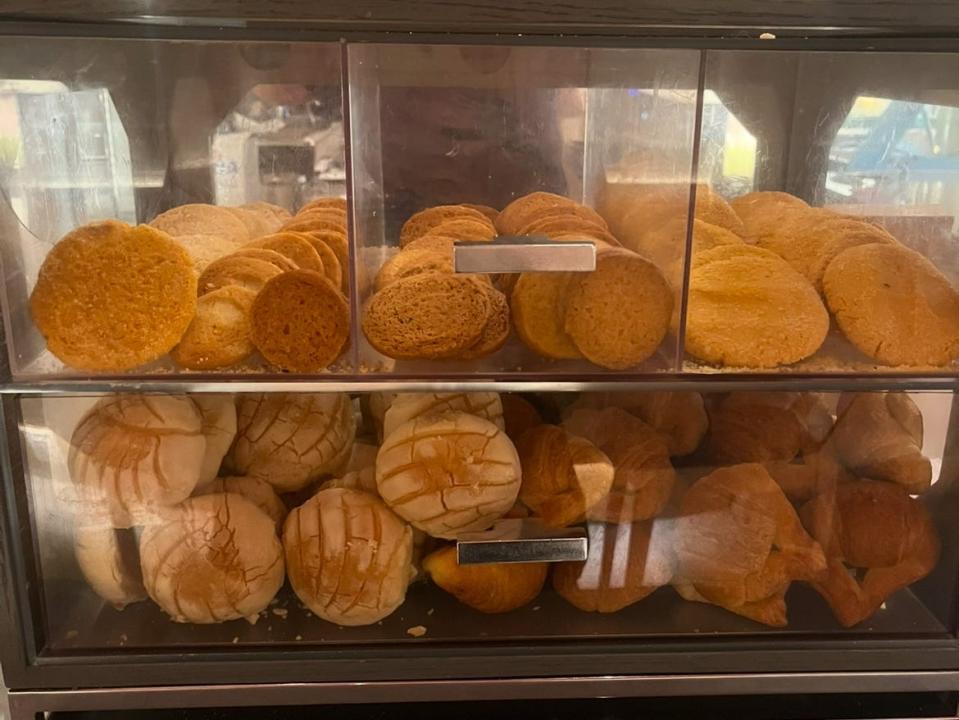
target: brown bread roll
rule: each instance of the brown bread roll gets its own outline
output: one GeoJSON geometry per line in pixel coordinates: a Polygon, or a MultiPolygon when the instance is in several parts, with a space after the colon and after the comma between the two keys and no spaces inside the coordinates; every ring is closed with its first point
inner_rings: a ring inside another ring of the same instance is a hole
{"type": "Polygon", "coordinates": [[[119,610],[130,604],[146,599],[148,594],[144,588],[138,554],[136,538],[132,530],[119,530],[108,527],[78,527],[75,531],[75,557],[85,579],[96,594],[119,610]]]}

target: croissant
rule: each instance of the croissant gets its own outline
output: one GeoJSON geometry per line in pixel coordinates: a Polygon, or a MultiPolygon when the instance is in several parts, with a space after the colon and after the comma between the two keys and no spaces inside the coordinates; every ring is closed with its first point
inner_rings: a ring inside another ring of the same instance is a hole
{"type": "Polygon", "coordinates": [[[423,562],[423,568],[435,583],[463,603],[484,613],[504,613],[526,605],[539,595],[547,577],[547,563],[501,563],[478,565],[458,565],[455,546],[447,546],[428,555],[423,562]]]}

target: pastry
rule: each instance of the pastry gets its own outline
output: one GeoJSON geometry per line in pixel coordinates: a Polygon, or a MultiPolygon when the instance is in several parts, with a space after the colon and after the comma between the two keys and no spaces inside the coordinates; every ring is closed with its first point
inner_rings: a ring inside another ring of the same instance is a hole
{"type": "Polygon", "coordinates": [[[236,439],[225,464],[236,474],[259,478],[271,484],[279,492],[292,492],[307,486],[314,479],[338,473],[348,460],[356,426],[351,401],[347,395],[334,393],[270,393],[242,395],[238,403],[238,430],[236,439]]]}
{"type": "Polygon", "coordinates": [[[212,394],[198,393],[191,397],[201,415],[201,428],[206,441],[206,446],[198,484],[203,485],[213,481],[217,476],[224,457],[235,439],[237,428],[236,405],[233,396],[222,394],[212,394]]]}
{"type": "Polygon", "coordinates": [[[304,204],[298,211],[298,213],[305,213],[315,209],[334,208],[347,213],[347,202],[345,198],[337,197],[320,197],[312,199],[304,204]]]}
{"type": "Polygon", "coordinates": [[[490,316],[490,301],[483,282],[472,277],[432,273],[400,279],[374,294],[365,307],[362,324],[367,339],[376,350],[389,357],[399,359],[442,358],[454,356],[476,343],[482,335],[490,316]]]}
{"type": "Polygon", "coordinates": [[[800,274],[773,252],[750,246],[727,245],[697,254],[691,267],[686,323],[686,351],[702,361],[727,366],[765,368],[794,363],[815,353],[823,343],[829,330],[829,316],[815,288],[800,274]]]}
{"type": "Polygon", "coordinates": [[[735,198],[730,204],[744,224],[744,236],[754,243],[760,242],[769,234],[776,232],[785,220],[804,216],[811,208],[802,200],[787,193],[775,191],[757,191],[735,198]]]}
{"type": "Polygon", "coordinates": [[[589,553],[586,562],[557,563],[553,569],[552,581],[555,591],[576,608],[588,612],[613,613],[638,602],[660,587],[669,583],[672,578],[673,568],[668,548],[653,522],[619,524],[589,523],[589,553]]]}
{"type": "Polygon", "coordinates": [[[246,225],[227,208],[206,204],[186,204],[171,209],[155,217],[149,225],[171,236],[190,235],[214,235],[231,240],[237,247],[250,239],[246,225]]]}
{"type": "Polygon", "coordinates": [[[516,443],[526,431],[543,423],[542,417],[536,407],[518,393],[504,393],[500,395],[503,412],[503,419],[507,435],[516,443]]]}
{"type": "Polygon", "coordinates": [[[237,286],[248,290],[254,293],[259,293],[268,280],[280,274],[281,270],[271,263],[249,257],[230,255],[210,263],[200,276],[197,285],[197,292],[202,295],[227,286],[237,286]]]}
{"type": "Polygon", "coordinates": [[[594,445],[584,438],[569,435],[563,428],[544,424],[528,430],[515,445],[522,465],[522,483],[519,496],[524,505],[551,527],[563,527],[581,522],[592,508],[606,497],[614,481],[614,466],[608,457],[594,445]]]}
{"type": "Polygon", "coordinates": [[[674,539],[677,561],[675,587],[685,599],[712,603],[763,624],[780,627],[787,625],[785,593],[793,580],[816,580],[827,567],[821,546],[807,534],[791,504],[760,464],[743,464],[719,469],[697,481],[683,497],[674,539]]]}
{"type": "Polygon", "coordinates": [[[51,352],[68,366],[82,370],[120,371],[134,368],[164,355],[178,342],[192,319],[196,306],[196,280],[190,255],[168,235],[147,226],[132,226],[116,221],[105,221],[82,226],[64,236],[46,256],[30,298],[31,315],[51,352]]]}
{"type": "Polygon", "coordinates": [[[454,264],[452,250],[452,242],[447,250],[420,248],[415,249],[405,248],[385,262],[381,267],[374,280],[374,288],[378,291],[403,278],[429,273],[454,274],[454,264]]]}
{"type": "Polygon", "coordinates": [[[565,329],[566,307],[568,291],[575,279],[574,273],[557,272],[553,273],[521,273],[512,290],[511,299],[512,322],[519,336],[526,345],[544,357],[558,359],[574,359],[584,357],[565,329]]]}
{"type": "Polygon", "coordinates": [[[514,200],[501,211],[495,222],[497,230],[503,235],[516,235],[538,214],[550,208],[561,207],[574,207],[579,204],[569,198],[546,192],[534,192],[514,200]]]}
{"type": "Polygon", "coordinates": [[[203,432],[201,413],[193,401],[184,396],[162,395],[116,395],[102,398],[83,417],[73,431],[68,459],[69,474],[81,501],[92,514],[121,529],[150,522],[165,508],[176,504],[190,496],[199,480],[204,461],[207,442],[203,432]]]}
{"type": "Polygon", "coordinates": [[[171,352],[171,357],[181,367],[196,370],[207,370],[232,366],[243,361],[254,351],[251,335],[250,312],[257,294],[253,290],[237,285],[226,285],[200,296],[197,301],[196,314],[177,345],[171,352]]]}
{"type": "Polygon", "coordinates": [[[500,429],[504,429],[503,410],[499,394],[492,392],[476,392],[474,393],[400,393],[395,396],[384,415],[383,426],[384,437],[390,436],[397,428],[415,418],[430,414],[440,414],[452,411],[465,412],[493,422],[500,429]]]}
{"type": "Polygon", "coordinates": [[[494,235],[492,222],[480,211],[463,205],[443,205],[425,209],[411,216],[402,227],[399,239],[400,246],[404,247],[411,242],[433,230],[441,224],[451,220],[465,219],[474,221],[490,229],[490,238],[494,235]]]}
{"type": "Polygon", "coordinates": [[[96,594],[119,610],[130,604],[146,599],[147,595],[143,582],[138,554],[136,538],[132,530],[119,530],[108,527],[77,527],[75,531],[75,557],[84,578],[96,594]]]}
{"type": "Polygon", "coordinates": [[[195,273],[198,277],[210,263],[235,251],[237,246],[233,240],[215,235],[181,235],[173,239],[186,250],[192,260],[195,273]]]}
{"type": "Polygon", "coordinates": [[[515,447],[503,431],[492,422],[464,412],[450,412],[445,414],[421,416],[401,425],[385,438],[377,457],[376,476],[379,494],[394,511],[415,527],[434,537],[453,539],[462,533],[487,529],[511,508],[519,493],[521,473],[520,463],[515,447]]]}
{"type": "Polygon", "coordinates": [[[258,247],[247,246],[230,254],[233,257],[246,257],[251,258],[269,263],[273,265],[282,272],[292,271],[298,268],[297,264],[287,257],[274,250],[258,247]]]}
{"type": "Polygon", "coordinates": [[[909,496],[907,490],[897,484],[878,481],[860,480],[837,486],[835,492],[821,495],[802,507],[803,523],[825,548],[828,561],[828,571],[812,585],[826,599],[840,623],[847,628],[858,624],[876,612],[889,596],[926,576],[937,565],[941,544],[931,518],[921,503],[909,496]]]}
{"type": "Polygon", "coordinates": [[[947,365],[959,358],[959,293],[929,261],[917,252],[896,244],[870,244],[850,248],[838,254],[827,267],[823,279],[824,294],[842,332],[862,352],[880,362],[891,365],[947,365]]]}
{"type": "Polygon", "coordinates": [[[506,344],[511,332],[510,310],[506,295],[490,285],[486,285],[485,290],[490,303],[490,316],[481,335],[473,345],[458,354],[457,359],[464,360],[470,360],[485,357],[494,353],[500,349],[506,344]]]}
{"type": "Polygon", "coordinates": [[[637,365],[650,357],[665,338],[673,308],[672,291],[662,274],[652,263],[624,249],[610,248],[597,252],[595,272],[575,274],[566,295],[564,329],[581,353],[592,362],[605,368],[622,370],[637,365]]]}
{"type": "Polygon", "coordinates": [[[303,233],[311,242],[324,262],[324,272],[328,272],[326,256],[320,248],[323,244],[336,256],[341,278],[341,289],[344,293],[348,293],[350,260],[349,255],[349,245],[345,233],[334,230],[318,230],[303,233]]]}
{"type": "Polygon", "coordinates": [[[412,530],[373,495],[358,490],[331,488],[320,492],[289,514],[284,527],[283,540],[290,582],[299,599],[320,618],[340,625],[351,626],[372,624],[388,616],[402,604],[412,575],[412,530]]]}
{"type": "Polygon", "coordinates": [[[281,535],[284,521],[288,513],[286,506],[268,482],[252,477],[229,476],[216,478],[196,489],[195,496],[225,493],[232,493],[242,496],[251,502],[272,520],[276,529],[277,535],[281,535]]]}
{"type": "Polygon", "coordinates": [[[840,399],[836,424],[831,440],[842,463],[859,476],[877,480],[885,480],[899,484],[910,494],[921,494],[932,486],[932,469],[930,460],[923,455],[923,417],[917,406],[907,394],[899,392],[882,393],[844,393],[840,399]]]}
{"type": "Polygon", "coordinates": [[[308,236],[304,234],[290,231],[285,231],[262,237],[249,243],[244,247],[249,247],[269,249],[279,253],[290,259],[299,269],[312,271],[322,274],[324,273],[323,263],[308,236]]]}
{"type": "Polygon", "coordinates": [[[250,313],[251,338],[254,345],[268,362],[286,371],[308,373],[323,370],[339,357],[349,337],[350,327],[349,305],[337,286],[318,273],[308,270],[297,270],[282,274],[268,281],[254,301],[250,313]]]}
{"type": "Polygon", "coordinates": [[[608,456],[616,469],[611,490],[601,501],[591,507],[586,513],[587,519],[611,522],[632,522],[653,518],[665,508],[676,480],[676,474],[671,464],[665,440],[642,420],[619,408],[610,407],[597,410],[585,408],[576,410],[564,418],[563,426],[570,434],[580,436],[590,441],[608,456]]]}
{"type": "Polygon", "coordinates": [[[423,561],[424,570],[434,583],[466,605],[481,612],[492,614],[509,612],[532,602],[540,593],[547,577],[548,567],[546,563],[497,563],[477,565],[458,565],[456,547],[446,546],[428,555],[423,561]]]}
{"type": "Polygon", "coordinates": [[[170,512],[164,522],[146,527],[140,539],[140,558],[145,586],[149,595],[175,622],[204,624],[217,623],[243,618],[254,624],[260,612],[266,609],[284,582],[284,566],[282,550],[272,519],[243,496],[232,493],[218,493],[191,498],[170,512]]]}

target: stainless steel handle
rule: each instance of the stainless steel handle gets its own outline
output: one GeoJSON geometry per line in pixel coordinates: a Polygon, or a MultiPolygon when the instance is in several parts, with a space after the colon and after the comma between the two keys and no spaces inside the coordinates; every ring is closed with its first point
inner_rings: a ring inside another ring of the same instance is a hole
{"type": "Polygon", "coordinates": [[[596,270],[596,248],[594,242],[586,238],[581,241],[563,242],[552,241],[545,236],[501,236],[490,242],[455,242],[453,250],[455,271],[459,273],[510,273],[533,272],[579,272],[596,270]]]}
{"type": "Polygon", "coordinates": [[[488,531],[464,534],[457,541],[457,562],[462,565],[474,565],[498,563],[526,563],[586,561],[588,551],[588,542],[585,530],[581,527],[555,529],[546,527],[536,518],[521,519],[505,519],[498,522],[488,531]]]}

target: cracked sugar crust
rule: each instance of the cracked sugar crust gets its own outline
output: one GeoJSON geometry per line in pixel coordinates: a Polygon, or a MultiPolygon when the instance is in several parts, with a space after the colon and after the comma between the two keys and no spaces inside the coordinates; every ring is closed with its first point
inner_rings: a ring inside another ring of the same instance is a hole
{"type": "Polygon", "coordinates": [[[377,456],[376,471],[377,488],[384,501],[398,514],[417,528],[436,538],[454,539],[461,533],[486,529],[511,509],[518,495],[521,475],[520,462],[515,447],[502,430],[491,422],[467,413],[452,412],[418,417],[400,426],[386,438],[377,456]]]}
{"type": "Polygon", "coordinates": [[[266,608],[284,582],[284,565],[282,548],[276,536],[274,521],[246,498],[232,493],[218,493],[191,498],[169,513],[166,522],[146,527],[141,538],[140,555],[146,589],[151,598],[176,621],[205,624],[252,617],[266,608]]]}
{"type": "Polygon", "coordinates": [[[882,363],[892,365],[923,365],[944,366],[959,358],[959,294],[933,264],[920,254],[900,245],[861,245],[842,251],[827,267],[823,281],[826,299],[842,332],[860,351],[882,363]]]}
{"type": "Polygon", "coordinates": [[[452,411],[463,411],[490,421],[504,430],[503,407],[499,394],[492,392],[476,392],[474,393],[398,393],[385,412],[383,424],[383,437],[388,437],[401,425],[415,418],[432,413],[442,413],[452,411]]]}

